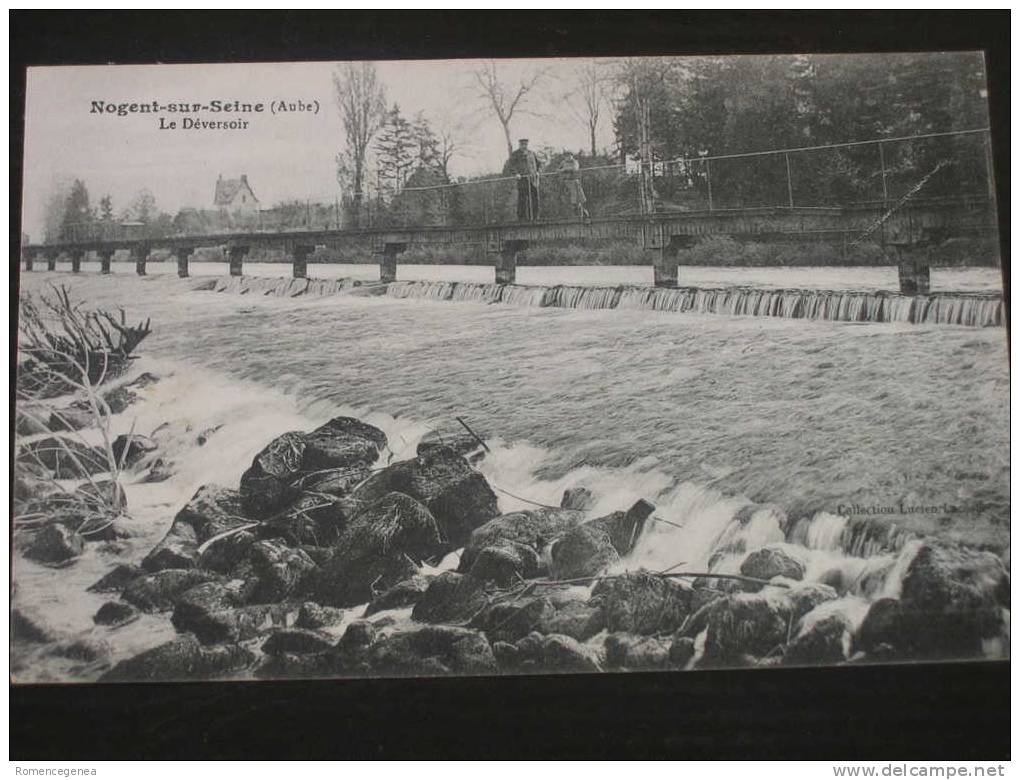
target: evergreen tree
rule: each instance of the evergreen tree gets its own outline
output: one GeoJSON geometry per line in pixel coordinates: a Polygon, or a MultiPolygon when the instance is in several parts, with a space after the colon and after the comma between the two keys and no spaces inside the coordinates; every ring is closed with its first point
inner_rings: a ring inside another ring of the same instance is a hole
{"type": "Polygon", "coordinates": [[[84,182],[79,179],[75,179],[66,197],[61,226],[61,237],[65,239],[72,239],[78,236],[85,236],[84,232],[93,220],[93,213],[90,206],[88,190],[84,182]]]}
{"type": "Polygon", "coordinates": [[[416,140],[410,123],[402,116],[399,105],[394,104],[386,114],[374,147],[378,182],[380,189],[392,198],[406,182],[407,177],[414,166],[416,159],[416,140]]]}

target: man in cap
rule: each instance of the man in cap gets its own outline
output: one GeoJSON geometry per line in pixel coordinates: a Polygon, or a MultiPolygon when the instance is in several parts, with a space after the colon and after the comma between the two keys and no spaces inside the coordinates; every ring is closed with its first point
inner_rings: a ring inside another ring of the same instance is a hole
{"type": "Polygon", "coordinates": [[[517,216],[519,221],[533,221],[538,218],[539,204],[539,162],[537,156],[528,147],[529,139],[520,139],[518,149],[514,150],[509,159],[506,168],[508,174],[517,176],[517,216]]]}

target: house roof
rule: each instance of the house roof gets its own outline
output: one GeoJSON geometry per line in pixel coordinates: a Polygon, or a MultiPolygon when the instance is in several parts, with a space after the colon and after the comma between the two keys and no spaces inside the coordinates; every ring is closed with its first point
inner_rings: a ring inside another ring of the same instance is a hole
{"type": "Polygon", "coordinates": [[[238,179],[225,179],[221,176],[217,179],[214,200],[214,206],[225,206],[232,205],[234,201],[241,189],[246,189],[254,201],[258,201],[244,173],[238,179]]]}

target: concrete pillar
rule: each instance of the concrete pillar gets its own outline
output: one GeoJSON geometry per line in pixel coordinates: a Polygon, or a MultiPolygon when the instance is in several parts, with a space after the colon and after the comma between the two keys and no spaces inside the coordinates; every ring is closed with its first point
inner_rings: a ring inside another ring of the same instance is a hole
{"type": "Polygon", "coordinates": [[[505,240],[496,258],[495,279],[495,284],[516,284],[516,268],[519,255],[523,254],[528,248],[528,240],[505,240]]]}
{"type": "Polygon", "coordinates": [[[97,251],[100,262],[100,273],[106,275],[111,274],[111,268],[112,258],[115,252],[115,249],[104,248],[97,251]]]}
{"type": "Polygon", "coordinates": [[[249,252],[249,247],[245,245],[232,245],[227,247],[227,252],[229,264],[229,274],[232,276],[241,276],[243,271],[243,258],[249,252]]]}
{"type": "Polygon", "coordinates": [[[654,250],[653,271],[654,286],[665,288],[675,288],[679,286],[679,269],[681,252],[691,249],[697,240],[694,236],[674,235],[664,242],[662,247],[654,250]]]}
{"type": "Polygon", "coordinates": [[[397,255],[406,249],[406,245],[401,243],[385,243],[380,262],[380,281],[384,283],[391,283],[396,281],[397,273],[397,255]]]}
{"type": "Polygon", "coordinates": [[[308,245],[294,245],[292,255],[292,274],[293,278],[307,278],[307,256],[314,252],[314,246],[308,245]]]}
{"type": "Polygon", "coordinates": [[[81,269],[81,263],[85,253],[80,250],[73,250],[70,252],[71,266],[72,273],[80,273],[81,269]]]}
{"type": "Polygon", "coordinates": [[[150,249],[147,245],[137,245],[131,248],[131,252],[132,256],[135,260],[135,266],[137,275],[146,275],[146,264],[150,249]]]}
{"type": "Polygon", "coordinates": [[[911,245],[896,245],[900,293],[904,295],[927,295],[930,291],[930,254],[931,250],[929,246],[911,245]]]}
{"type": "Polygon", "coordinates": [[[33,271],[34,256],[34,252],[27,250],[22,249],[22,255],[24,263],[24,271],[33,271]]]}
{"type": "Polygon", "coordinates": [[[173,250],[177,263],[177,273],[180,278],[185,278],[189,276],[189,260],[192,250],[188,247],[178,247],[173,250]]]}
{"type": "Polygon", "coordinates": [[[47,263],[47,271],[55,271],[57,259],[60,253],[56,251],[49,251],[45,253],[47,263]]]}

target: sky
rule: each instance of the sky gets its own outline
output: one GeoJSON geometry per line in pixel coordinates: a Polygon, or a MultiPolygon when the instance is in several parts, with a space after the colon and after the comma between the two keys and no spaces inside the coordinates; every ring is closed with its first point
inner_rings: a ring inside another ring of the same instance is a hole
{"type": "MultiPolygon", "coordinates": [[[[39,67],[29,69],[26,95],[23,229],[34,241],[42,237],[45,202],[76,177],[85,181],[94,207],[108,193],[118,214],[143,187],[152,192],[159,208],[172,214],[182,207],[211,208],[216,178],[246,174],[263,208],[291,199],[331,202],[339,193],[333,160],[342,143],[341,127],[333,96],[332,73],[337,63],[319,63],[39,67]],[[92,111],[94,100],[109,104],[182,102],[206,104],[213,100],[251,102],[318,102],[318,113],[209,114],[132,113],[125,116],[92,111]],[[204,121],[243,118],[249,123],[245,130],[184,129],[183,115],[204,121]],[[176,129],[160,129],[160,119],[179,122],[176,129]]],[[[452,176],[501,170],[507,152],[501,126],[480,99],[471,75],[479,60],[381,62],[376,65],[390,104],[397,103],[408,119],[421,110],[434,125],[454,127],[465,148],[450,161],[452,176]]],[[[578,60],[502,60],[497,65],[509,81],[541,66],[549,74],[531,104],[537,115],[522,115],[513,122],[514,137],[529,137],[533,147],[587,148],[587,128],[564,101],[578,60]]],[[[600,145],[610,146],[613,136],[608,109],[598,134],[600,145]]]]}

